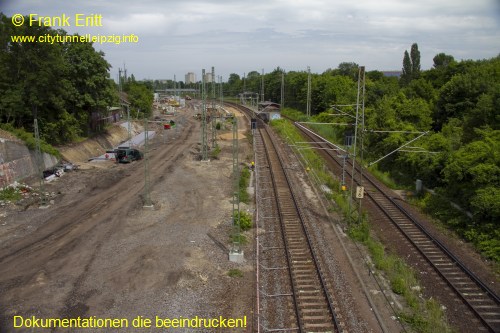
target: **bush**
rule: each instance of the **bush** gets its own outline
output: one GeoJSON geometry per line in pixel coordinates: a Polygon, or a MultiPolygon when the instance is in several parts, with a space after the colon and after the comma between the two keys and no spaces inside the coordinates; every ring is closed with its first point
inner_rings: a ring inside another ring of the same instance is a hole
{"type": "MultiPolygon", "coordinates": [[[[239,225],[241,231],[246,231],[252,228],[252,216],[249,214],[243,211],[240,211],[239,225]]],[[[238,225],[238,220],[237,213],[235,213],[233,217],[235,222],[235,225],[238,225]]]]}
{"type": "Polygon", "coordinates": [[[221,151],[221,149],[219,145],[215,145],[217,146],[211,150],[210,153],[210,157],[213,159],[218,159],[218,157],[221,151]]]}
{"type": "Polygon", "coordinates": [[[240,174],[239,185],[239,194],[240,202],[242,202],[248,204],[250,199],[250,197],[247,191],[247,187],[249,186],[250,173],[249,169],[246,167],[241,170],[240,174]]]}
{"type": "MultiPolygon", "coordinates": [[[[23,141],[27,147],[31,150],[36,150],[36,141],[34,136],[32,132],[28,132],[23,128],[15,128],[10,124],[0,124],[0,128],[9,132],[15,135],[19,139],[23,141]]],[[[60,152],[55,148],[42,139],[40,139],[40,147],[41,151],[55,156],[59,158],[61,157],[60,152]]]]}
{"type": "Polygon", "coordinates": [[[247,244],[248,242],[246,237],[244,236],[246,235],[240,234],[235,233],[231,235],[230,238],[231,243],[237,243],[241,245],[247,244]]]}

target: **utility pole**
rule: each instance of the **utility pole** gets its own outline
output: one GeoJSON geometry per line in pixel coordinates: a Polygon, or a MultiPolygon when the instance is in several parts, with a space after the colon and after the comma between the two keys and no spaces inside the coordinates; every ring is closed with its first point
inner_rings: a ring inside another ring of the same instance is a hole
{"type": "Polygon", "coordinates": [[[265,99],[264,92],[265,92],[264,85],[264,69],[262,69],[261,82],[261,100],[263,103],[265,99]]]}
{"type": "Polygon", "coordinates": [[[207,161],[208,159],[207,132],[207,114],[206,97],[205,76],[205,69],[202,69],[202,148],[201,146],[202,154],[202,161],[207,161]]]}
{"type": "Polygon", "coordinates": [[[221,76],[219,76],[219,87],[220,101],[220,105],[222,109],[224,105],[223,90],[223,77],[221,76]]]}
{"type": "Polygon", "coordinates": [[[306,112],[307,118],[310,118],[311,116],[311,77],[310,68],[308,65],[307,70],[308,70],[307,87],[307,101],[306,112]]]}
{"type": "MultiPolygon", "coordinates": [[[[360,147],[360,164],[359,162],[360,170],[360,174],[359,185],[361,189],[361,197],[359,199],[358,214],[359,222],[361,222],[362,214],[361,208],[362,204],[362,200],[364,193],[362,193],[364,191],[363,182],[363,160],[364,138],[364,133],[365,129],[364,125],[365,117],[364,103],[365,93],[365,67],[361,66],[359,69],[359,78],[361,86],[361,124],[360,147]]],[[[359,96],[358,98],[358,104],[359,102],[359,96]]]]}
{"type": "Polygon", "coordinates": [[[43,208],[47,207],[47,199],[45,194],[44,185],[44,176],[43,178],[44,164],[43,155],[42,155],[40,142],[39,129],[37,120],[36,115],[36,105],[35,108],[34,129],[35,135],[36,151],[36,155],[38,171],[39,182],[40,192],[40,203],[39,208],[43,208]]]}
{"type": "Polygon", "coordinates": [[[358,88],[356,105],[355,126],[354,140],[353,145],[352,162],[351,183],[350,188],[349,207],[348,212],[349,210],[349,218],[352,219],[352,215],[353,211],[352,207],[353,197],[353,192],[355,181],[354,182],[355,176],[355,168],[357,153],[357,142],[359,119],[360,104],[360,100],[361,90],[365,88],[360,86],[364,83],[364,66],[360,66],[359,70],[358,81],[358,88]]]}
{"type": "Polygon", "coordinates": [[[281,109],[285,108],[284,107],[284,76],[285,76],[284,72],[282,72],[281,79],[281,97],[280,95],[281,99],[280,104],[281,109]]]}
{"type": "Polygon", "coordinates": [[[240,205],[239,188],[239,169],[238,146],[238,134],[237,117],[233,117],[233,122],[233,183],[233,188],[232,211],[233,231],[233,242],[232,247],[229,254],[229,260],[235,262],[242,263],[244,259],[243,252],[241,248],[241,237],[240,214],[240,210],[239,203],[240,205]]]}
{"type": "Polygon", "coordinates": [[[245,94],[246,90],[246,73],[244,73],[243,76],[243,94],[245,94]]]}
{"type": "Polygon", "coordinates": [[[212,112],[211,116],[212,130],[212,148],[214,148],[217,146],[216,131],[216,116],[215,118],[216,112],[216,84],[214,67],[212,65],[212,86],[212,105],[212,112]]]}
{"type": "Polygon", "coordinates": [[[127,103],[126,107],[127,109],[127,116],[128,134],[128,139],[129,149],[131,146],[131,130],[130,113],[130,107],[127,103]]]}
{"type": "Polygon", "coordinates": [[[143,209],[152,209],[153,207],[150,196],[150,184],[149,161],[149,155],[148,151],[149,145],[148,119],[145,111],[144,116],[144,136],[145,134],[144,141],[144,169],[145,175],[144,196],[144,200],[143,209]]]}

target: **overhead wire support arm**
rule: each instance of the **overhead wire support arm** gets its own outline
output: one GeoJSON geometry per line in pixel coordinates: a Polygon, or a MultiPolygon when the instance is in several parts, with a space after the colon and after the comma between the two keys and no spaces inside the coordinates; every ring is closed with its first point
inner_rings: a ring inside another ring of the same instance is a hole
{"type": "Polygon", "coordinates": [[[347,151],[339,146],[327,140],[321,136],[320,136],[301,124],[296,122],[297,126],[301,128],[306,131],[315,135],[321,139],[324,140],[325,143],[327,143],[344,152],[347,153],[347,151]]]}
{"type": "MultiPolygon", "coordinates": [[[[330,114],[328,115],[337,116],[346,116],[350,117],[354,119],[356,119],[356,117],[347,113],[346,112],[339,109],[338,109],[335,105],[331,108],[338,112],[340,113],[338,114],[330,114]]],[[[357,106],[357,104],[353,104],[351,105],[337,105],[340,106],[357,106]]]]}
{"type": "Polygon", "coordinates": [[[397,133],[414,134],[418,134],[427,133],[429,132],[418,131],[414,131],[396,130],[376,130],[366,129],[363,131],[371,133],[397,133]]]}
{"type": "Polygon", "coordinates": [[[356,124],[352,123],[331,123],[313,122],[297,122],[300,124],[305,124],[322,125],[331,125],[348,126],[352,126],[356,124]]]}
{"type": "Polygon", "coordinates": [[[420,134],[420,135],[404,144],[396,149],[392,151],[384,156],[373,162],[369,163],[369,167],[370,166],[377,163],[383,159],[389,156],[405,147],[411,143],[417,140],[428,133],[430,131],[427,131],[420,134]]]}

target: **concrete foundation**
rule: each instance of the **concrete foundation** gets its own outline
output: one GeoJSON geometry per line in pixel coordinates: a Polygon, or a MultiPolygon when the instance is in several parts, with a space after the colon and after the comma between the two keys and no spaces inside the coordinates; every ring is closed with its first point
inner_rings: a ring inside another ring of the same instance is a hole
{"type": "Polygon", "coordinates": [[[154,205],[143,205],[143,209],[146,210],[154,210],[154,205]]]}
{"type": "Polygon", "coordinates": [[[229,255],[229,260],[232,262],[240,263],[244,263],[244,254],[242,250],[236,251],[238,250],[230,250],[229,255]]]}

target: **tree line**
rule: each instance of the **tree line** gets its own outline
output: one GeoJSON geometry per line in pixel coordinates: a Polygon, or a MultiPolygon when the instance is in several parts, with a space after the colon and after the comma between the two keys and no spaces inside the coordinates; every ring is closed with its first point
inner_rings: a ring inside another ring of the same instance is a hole
{"type": "MultiPolygon", "coordinates": [[[[464,237],[473,242],[490,257],[500,260],[500,57],[481,60],[455,60],[453,56],[441,53],[433,57],[433,68],[421,71],[419,46],[413,43],[410,52],[404,51],[401,75],[397,77],[389,77],[378,71],[366,71],[365,90],[365,131],[363,135],[365,164],[369,164],[415,138],[422,132],[429,132],[404,149],[383,159],[375,165],[379,171],[389,173],[400,185],[413,186],[416,179],[421,179],[426,187],[432,189],[437,195],[423,199],[423,203],[447,224],[454,228],[464,237]],[[456,204],[464,213],[455,214],[443,208],[443,203],[451,201],[456,204]]],[[[357,95],[358,63],[341,63],[336,69],[328,69],[320,74],[311,74],[311,97],[313,121],[328,123],[352,123],[352,117],[331,116],[336,112],[332,105],[355,104],[357,95]]],[[[300,111],[294,115],[304,121],[307,99],[307,71],[286,71],[279,67],[263,76],[255,70],[242,77],[234,73],[230,75],[225,91],[235,95],[243,91],[261,92],[262,78],[264,82],[264,99],[279,103],[281,99],[281,81],[284,73],[284,107],[300,111]]],[[[353,133],[353,126],[318,125],[317,129],[328,133],[340,143],[353,133]]],[[[351,107],[337,107],[353,116],[355,109],[351,107]]]]}
{"type": "MultiPolygon", "coordinates": [[[[38,122],[41,139],[53,144],[62,144],[72,142],[93,134],[103,128],[92,128],[92,118],[106,118],[111,106],[120,106],[117,84],[110,78],[109,72],[111,65],[105,60],[103,52],[95,50],[92,43],[29,43],[13,42],[9,36],[14,35],[46,36],[67,35],[63,29],[56,30],[50,27],[25,25],[18,27],[13,26],[10,18],[0,12],[0,122],[7,128],[23,129],[28,132],[33,132],[34,117],[38,122]]],[[[125,98],[130,100],[130,107],[147,113],[151,112],[152,88],[133,80],[133,76],[124,83],[125,98]]]]}

